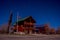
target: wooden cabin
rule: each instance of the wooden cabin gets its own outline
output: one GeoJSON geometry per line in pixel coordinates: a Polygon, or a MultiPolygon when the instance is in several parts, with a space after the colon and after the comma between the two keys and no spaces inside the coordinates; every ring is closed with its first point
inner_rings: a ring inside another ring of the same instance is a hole
{"type": "Polygon", "coordinates": [[[14,25],[14,32],[18,32],[16,31],[21,32],[25,32],[26,34],[33,33],[34,33],[34,29],[35,27],[34,26],[36,22],[32,17],[33,16],[29,16],[18,20],[14,25]]]}
{"type": "Polygon", "coordinates": [[[42,25],[38,26],[40,27],[36,27],[37,30],[36,31],[37,33],[48,34],[50,33],[50,29],[48,25],[49,24],[46,24],[42,25]]]}

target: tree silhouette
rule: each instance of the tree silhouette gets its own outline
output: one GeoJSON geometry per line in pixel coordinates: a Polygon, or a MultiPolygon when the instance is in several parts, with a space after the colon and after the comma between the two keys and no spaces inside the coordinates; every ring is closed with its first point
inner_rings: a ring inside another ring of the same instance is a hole
{"type": "Polygon", "coordinates": [[[6,33],[7,31],[7,26],[9,26],[5,23],[6,24],[3,24],[1,29],[2,33],[6,33]]]}
{"type": "Polygon", "coordinates": [[[10,17],[8,23],[7,33],[9,33],[9,29],[11,25],[12,21],[12,18],[13,14],[11,10],[10,13],[10,17]]]}
{"type": "Polygon", "coordinates": [[[45,33],[48,34],[50,33],[50,29],[48,24],[45,24],[44,29],[45,33]]]}
{"type": "Polygon", "coordinates": [[[58,34],[60,34],[60,28],[59,26],[56,32],[58,34]]]}
{"type": "Polygon", "coordinates": [[[54,28],[53,27],[50,31],[50,34],[55,34],[56,32],[54,28]]]}

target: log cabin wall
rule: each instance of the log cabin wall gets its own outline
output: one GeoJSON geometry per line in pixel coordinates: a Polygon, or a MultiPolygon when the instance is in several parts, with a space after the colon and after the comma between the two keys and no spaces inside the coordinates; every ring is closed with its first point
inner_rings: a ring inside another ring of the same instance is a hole
{"type": "Polygon", "coordinates": [[[24,22],[25,31],[29,34],[29,32],[34,33],[34,23],[30,21],[31,22],[25,21],[24,22]]]}

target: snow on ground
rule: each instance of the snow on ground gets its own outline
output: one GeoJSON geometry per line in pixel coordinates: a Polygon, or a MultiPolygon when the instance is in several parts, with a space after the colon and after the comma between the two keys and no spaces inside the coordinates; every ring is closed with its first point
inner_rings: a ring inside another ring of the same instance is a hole
{"type": "Polygon", "coordinates": [[[45,35],[41,34],[33,35],[4,35],[0,34],[0,40],[60,40],[60,35],[45,35]]]}

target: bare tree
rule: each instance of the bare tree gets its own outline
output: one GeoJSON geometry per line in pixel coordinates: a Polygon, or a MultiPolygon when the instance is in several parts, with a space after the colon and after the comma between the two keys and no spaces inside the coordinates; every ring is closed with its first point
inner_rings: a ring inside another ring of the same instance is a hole
{"type": "Polygon", "coordinates": [[[53,27],[50,31],[50,34],[55,34],[56,32],[54,28],[53,27]]]}
{"type": "Polygon", "coordinates": [[[50,33],[50,29],[48,24],[47,23],[44,27],[44,30],[46,34],[49,34],[50,33]]]}
{"type": "Polygon", "coordinates": [[[7,31],[7,24],[3,24],[2,27],[1,31],[3,32],[1,33],[6,33],[7,31]]]}
{"type": "Polygon", "coordinates": [[[10,15],[8,23],[7,33],[9,33],[9,29],[12,23],[12,18],[13,14],[11,10],[10,12],[10,15]]]}
{"type": "Polygon", "coordinates": [[[59,26],[56,32],[58,34],[60,34],[60,28],[59,26]]]}

